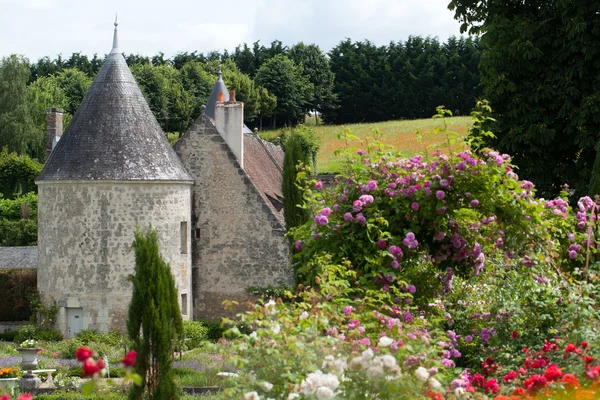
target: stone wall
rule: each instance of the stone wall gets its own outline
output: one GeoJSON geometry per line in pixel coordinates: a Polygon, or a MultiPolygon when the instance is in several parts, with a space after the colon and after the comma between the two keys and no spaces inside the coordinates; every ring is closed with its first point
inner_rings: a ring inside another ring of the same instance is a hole
{"type": "Polygon", "coordinates": [[[191,309],[191,247],[190,238],[191,188],[190,184],[159,182],[100,182],[79,181],[75,182],[40,182],[38,190],[39,195],[38,214],[38,244],[39,254],[38,287],[45,301],[55,300],[61,306],[56,327],[67,336],[67,308],[83,308],[83,329],[94,329],[102,332],[112,329],[124,329],[132,290],[128,276],[133,274],[135,265],[132,245],[136,226],[145,229],[151,224],[158,232],[160,252],[164,259],[170,264],[180,296],[186,293],[188,316],[191,309]],[[185,247],[181,249],[181,235],[182,221],[187,223],[185,247]]]}
{"type": "Polygon", "coordinates": [[[224,315],[222,300],[242,301],[248,297],[246,290],[249,286],[265,287],[270,285],[277,286],[292,283],[292,273],[288,258],[289,246],[280,222],[265,202],[249,177],[239,165],[234,155],[208,118],[204,114],[177,143],[174,148],[190,175],[194,178],[192,227],[194,237],[192,242],[194,294],[194,317],[216,319],[224,315]]]}

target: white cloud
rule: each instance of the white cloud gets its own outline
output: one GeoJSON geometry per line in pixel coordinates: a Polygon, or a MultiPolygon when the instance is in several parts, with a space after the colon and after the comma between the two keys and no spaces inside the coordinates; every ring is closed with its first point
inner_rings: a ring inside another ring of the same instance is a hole
{"type": "Polygon", "coordinates": [[[355,41],[367,39],[380,46],[393,41],[406,40],[409,35],[435,36],[444,41],[449,35],[459,35],[459,24],[453,20],[453,13],[447,9],[448,0],[280,0],[231,0],[227,2],[199,2],[195,0],[171,0],[166,2],[157,0],[106,0],[102,2],[92,2],[80,0],[0,0],[0,56],[16,53],[23,54],[34,60],[44,55],[54,57],[61,52],[67,58],[71,53],[80,51],[88,55],[109,53],[111,44],[114,14],[118,10],[121,47],[125,52],[153,55],[160,51],[170,56],[179,51],[233,50],[237,45],[246,42],[250,44],[258,40],[267,47],[276,38],[289,46],[298,42],[315,43],[326,51],[348,37],[355,41]]]}

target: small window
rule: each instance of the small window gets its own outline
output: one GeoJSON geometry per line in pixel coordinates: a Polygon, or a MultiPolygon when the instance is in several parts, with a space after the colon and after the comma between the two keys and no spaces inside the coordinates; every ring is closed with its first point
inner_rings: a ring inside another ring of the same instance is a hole
{"type": "Polygon", "coordinates": [[[188,252],[188,247],[187,242],[188,242],[187,238],[188,234],[187,221],[184,221],[180,223],[180,239],[181,241],[180,246],[180,250],[181,254],[187,254],[188,252]]]}
{"type": "Polygon", "coordinates": [[[187,294],[183,293],[185,294],[181,294],[181,311],[182,315],[187,315],[188,313],[188,307],[187,298],[187,294]]]}
{"type": "Polygon", "coordinates": [[[198,240],[200,239],[200,228],[196,228],[195,231],[195,239],[198,240]]]}

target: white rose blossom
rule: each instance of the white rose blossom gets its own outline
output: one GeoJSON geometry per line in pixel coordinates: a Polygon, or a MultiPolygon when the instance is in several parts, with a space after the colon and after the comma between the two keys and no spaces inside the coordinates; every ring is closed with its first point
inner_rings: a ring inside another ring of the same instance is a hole
{"type": "Polygon", "coordinates": [[[437,379],[433,378],[431,378],[429,382],[432,389],[437,390],[438,390],[441,388],[441,384],[437,379]]]}
{"type": "Polygon", "coordinates": [[[273,388],[273,384],[270,383],[266,381],[263,381],[258,384],[261,388],[267,392],[271,390],[273,388]]]}
{"type": "Polygon", "coordinates": [[[334,392],[331,388],[323,386],[322,386],[317,389],[316,394],[317,399],[322,400],[327,400],[331,399],[335,397],[335,393],[334,392]]]}
{"type": "Polygon", "coordinates": [[[260,400],[260,397],[256,391],[254,391],[252,392],[246,393],[243,398],[243,400],[260,400]]]}
{"type": "Polygon", "coordinates": [[[428,371],[423,367],[419,367],[415,372],[416,378],[423,382],[427,381],[430,375],[428,371]]]}
{"type": "Polygon", "coordinates": [[[379,346],[382,347],[389,347],[392,343],[396,342],[391,338],[386,336],[382,336],[379,340],[379,346]]]}
{"type": "Polygon", "coordinates": [[[278,334],[279,334],[281,330],[281,326],[278,324],[276,324],[272,326],[271,329],[272,332],[277,335],[278,334]]]}

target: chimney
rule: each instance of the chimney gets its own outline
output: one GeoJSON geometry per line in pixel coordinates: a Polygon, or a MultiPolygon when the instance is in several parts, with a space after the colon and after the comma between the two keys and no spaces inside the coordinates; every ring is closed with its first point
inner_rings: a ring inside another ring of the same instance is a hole
{"type": "Polygon", "coordinates": [[[46,108],[47,122],[46,145],[46,152],[48,157],[62,135],[63,131],[63,114],[64,110],[61,108],[46,108]]]}
{"type": "Polygon", "coordinates": [[[241,168],[244,168],[243,161],[243,103],[235,101],[235,91],[229,91],[229,102],[218,101],[215,105],[215,124],[216,128],[238,160],[241,168]]]}

